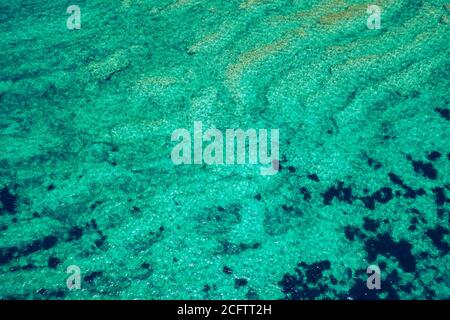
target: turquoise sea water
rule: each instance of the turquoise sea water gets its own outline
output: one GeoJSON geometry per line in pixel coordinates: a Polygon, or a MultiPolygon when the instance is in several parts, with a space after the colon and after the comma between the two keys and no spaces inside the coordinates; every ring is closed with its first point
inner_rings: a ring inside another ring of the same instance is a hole
{"type": "Polygon", "coordinates": [[[319,1],[212,0],[28,1],[0,1],[0,299],[446,299],[450,298],[449,252],[450,192],[449,20],[450,5],[441,0],[319,1]],[[193,133],[194,121],[202,121],[204,128],[280,129],[280,173],[262,177],[258,165],[173,165],[171,132],[184,127],[193,133]],[[366,286],[368,265],[378,265],[381,271],[381,290],[369,290],[366,286]],[[81,29],[68,30],[66,8],[74,3],[81,9],[81,29]],[[381,30],[367,28],[367,8],[371,3],[381,7],[381,30]],[[81,290],[67,289],[68,266],[80,267],[81,290]]]}

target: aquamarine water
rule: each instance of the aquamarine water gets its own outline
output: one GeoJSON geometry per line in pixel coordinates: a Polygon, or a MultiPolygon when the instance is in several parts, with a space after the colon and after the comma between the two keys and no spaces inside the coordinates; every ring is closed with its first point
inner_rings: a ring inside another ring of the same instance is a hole
{"type": "Polygon", "coordinates": [[[442,0],[331,1],[199,0],[164,0],[82,1],[0,1],[0,299],[450,299],[449,253],[450,183],[449,29],[450,5],[442,0]],[[173,130],[184,128],[193,133],[194,121],[201,121],[205,129],[279,129],[280,173],[262,176],[259,165],[175,165],[171,159],[173,130]],[[381,272],[381,290],[369,290],[366,285],[368,266],[377,265],[381,272]],[[68,5],[80,6],[81,29],[67,29],[68,5]],[[381,7],[381,29],[368,29],[368,4],[381,7]],[[74,274],[72,265],[80,270],[80,289],[69,290],[66,281],[74,274]]]}

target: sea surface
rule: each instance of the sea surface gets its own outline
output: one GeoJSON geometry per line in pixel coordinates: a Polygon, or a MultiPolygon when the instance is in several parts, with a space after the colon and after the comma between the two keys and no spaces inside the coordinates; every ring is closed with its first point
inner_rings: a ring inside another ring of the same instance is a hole
{"type": "Polygon", "coordinates": [[[0,299],[419,299],[450,299],[450,29],[450,4],[444,0],[340,0],[207,0],[70,0],[0,1],[0,299]],[[261,176],[259,164],[174,164],[171,159],[173,131],[183,128],[193,134],[195,122],[201,122],[205,129],[279,129],[279,173],[261,176]],[[368,28],[368,5],[381,7],[381,28],[368,28]],[[369,265],[380,269],[381,289],[368,289],[369,265]],[[72,25],[70,4],[80,7],[81,28],[70,29],[72,25]]]}

